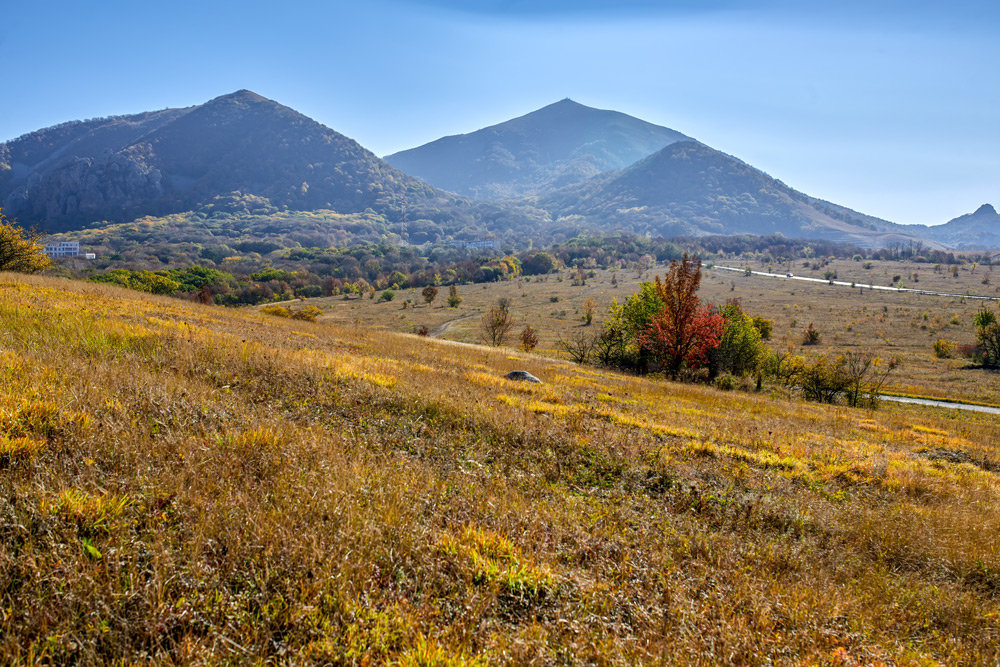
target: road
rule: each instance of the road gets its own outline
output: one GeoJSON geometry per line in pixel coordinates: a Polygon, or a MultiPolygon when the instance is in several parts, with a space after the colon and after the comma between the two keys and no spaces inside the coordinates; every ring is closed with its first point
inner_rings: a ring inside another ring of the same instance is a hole
{"type": "MultiPolygon", "coordinates": [[[[932,291],[909,288],[903,288],[824,279],[767,272],[751,271],[751,275],[791,280],[864,289],[937,296],[971,299],[989,301],[996,301],[998,297],[932,291]]],[[[710,268],[741,273],[745,274],[746,269],[715,265],[710,268]]]]}

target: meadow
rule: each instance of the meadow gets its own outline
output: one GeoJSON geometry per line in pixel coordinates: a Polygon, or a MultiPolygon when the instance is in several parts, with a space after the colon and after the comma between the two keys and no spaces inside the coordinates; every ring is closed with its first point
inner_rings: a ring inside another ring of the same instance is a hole
{"type": "MultiPolygon", "coordinates": [[[[363,307],[455,319],[455,310],[355,302],[326,311],[331,322],[304,322],[60,279],[0,274],[0,658],[4,664],[96,662],[390,664],[988,664],[1000,661],[1000,457],[996,417],[887,403],[877,412],[811,403],[779,393],[722,392],[710,387],[650,380],[501,348],[464,345],[355,324],[363,307]],[[502,378],[511,369],[529,370],[544,384],[515,383],[502,378]]],[[[577,288],[550,278],[567,296],[546,306],[553,320],[576,326],[574,307],[585,290],[614,290],[601,277],[577,288]]],[[[493,299],[492,287],[469,286],[459,311],[493,299]]],[[[726,294],[731,282],[710,272],[704,292],[726,294]]],[[[775,291],[771,283],[750,282],[746,290],[775,291]]]]}
{"type": "MultiPolygon", "coordinates": [[[[933,264],[879,260],[801,260],[772,265],[763,260],[717,259],[717,264],[821,278],[835,274],[838,280],[881,285],[899,285],[942,292],[995,296],[997,301],[877,291],[763,277],[710,269],[705,270],[700,293],[702,300],[722,304],[729,299],[739,299],[747,311],[774,321],[774,337],[769,343],[773,350],[810,356],[841,353],[852,350],[871,350],[884,359],[896,357],[903,363],[891,377],[887,391],[907,395],[1000,405],[1000,374],[976,368],[958,353],[961,345],[974,343],[973,317],[984,305],[996,310],[1000,297],[1000,275],[992,266],[944,265],[936,272],[933,264]],[[819,345],[802,346],[803,332],[811,322],[820,333],[819,345]],[[932,347],[941,338],[951,345],[950,357],[937,358],[932,347]]],[[[306,300],[302,303],[324,309],[323,321],[345,325],[364,325],[409,333],[424,325],[433,337],[472,343],[481,342],[480,321],[483,313],[500,298],[508,299],[518,324],[509,337],[508,345],[517,347],[517,334],[525,323],[538,330],[540,342],[536,352],[553,357],[568,357],[557,342],[597,331],[613,300],[623,303],[639,284],[665,272],[667,267],[662,265],[643,270],[595,270],[583,285],[575,284],[572,271],[495,283],[457,286],[463,300],[458,308],[448,308],[446,286],[429,307],[422,298],[419,289],[401,290],[391,302],[357,298],[331,297],[306,300]],[[593,323],[588,328],[583,321],[583,302],[593,298],[597,308],[593,323]]]]}

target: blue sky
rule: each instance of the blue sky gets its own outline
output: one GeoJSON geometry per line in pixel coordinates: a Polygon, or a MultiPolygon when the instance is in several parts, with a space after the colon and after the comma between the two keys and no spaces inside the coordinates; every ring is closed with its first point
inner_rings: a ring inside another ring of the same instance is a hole
{"type": "Polygon", "coordinates": [[[306,1],[222,3],[211,0],[152,3],[114,1],[91,3],[6,0],[0,24],[1,141],[62,121],[194,104],[245,87],[294,108],[351,137],[380,155],[505,120],[568,96],[590,106],[619,110],[678,130],[744,160],[807,193],[898,222],[940,223],[988,202],[1000,205],[1000,4],[965,0],[946,4],[849,0],[822,2],[698,0],[576,0],[373,0],[358,3],[306,1]]]}

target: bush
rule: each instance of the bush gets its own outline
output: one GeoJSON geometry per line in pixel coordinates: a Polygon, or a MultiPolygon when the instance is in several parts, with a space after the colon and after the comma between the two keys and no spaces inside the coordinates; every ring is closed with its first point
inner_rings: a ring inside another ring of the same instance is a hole
{"type": "Polygon", "coordinates": [[[950,358],[953,354],[953,344],[943,339],[939,339],[933,343],[933,351],[936,358],[950,358]]]}
{"type": "Polygon", "coordinates": [[[8,271],[26,273],[37,273],[51,266],[51,261],[45,253],[42,245],[38,243],[42,234],[34,233],[27,233],[12,220],[8,219],[0,209],[0,271],[8,271]]]}
{"type": "Polygon", "coordinates": [[[536,330],[529,325],[526,325],[519,335],[522,350],[526,352],[531,352],[537,345],[539,341],[539,338],[536,330]]]}
{"type": "Polygon", "coordinates": [[[765,318],[762,316],[754,316],[752,319],[752,324],[758,331],[762,340],[770,340],[773,333],[773,320],[765,318]]]}
{"type": "Polygon", "coordinates": [[[817,345],[820,341],[820,335],[811,322],[803,333],[802,345],[817,345]]]}
{"type": "Polygon", "coordinates": [[[308,306],[295,312],[291,315],[292,319],[313,322],[315,322],[318,316],[322,315],[323,311],[315,306],[308,306]]]}
{"type": "Polygon", "coordinates": [[[388,302],[392,301],[395,297],[395,292],[390,289],[386,289],[380,294],[379,298],[379,302],[388,302]]]}
{"type": "Polygon", "coordinates": [[[291,317],[291,312],[286,307],[278,305],[274,305],[261,308],[260,311],[268,315],[285,318],[291,317]]]}
{"type": "Polygon", "coordinates": [[[456,308],[460,305],[463,300],[461,296],[458,295],[457,289],[455,285],[450,285],[449,291],[448,304],[450,308],[456,308]]]}
{"type": "Polygon", "coordinates": [[[723,373],[716,377],[713,383],[716,388],[726,391],[730,391],[735,389],[737,385],[737,378],[728,373],[723,373]]]}

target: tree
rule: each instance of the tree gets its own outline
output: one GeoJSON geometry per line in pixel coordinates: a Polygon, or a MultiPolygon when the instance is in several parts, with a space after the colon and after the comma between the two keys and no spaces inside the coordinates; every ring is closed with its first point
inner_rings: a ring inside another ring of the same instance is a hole
{"type": "Polygon", "coordinates": [[[701,260],[690,261],[686,253],[680,262],[674,260],[662,280],[658,276],[655,285],[656,293],[663,305],[640,338],[640,346],[649,351],[671,377],[676,379],[683,365],[696,366],[705,361],[709,350],[717,346],[723,329],[723,318],[709,307],[702,306],[696,293],[700,285],[701,275],[701,260]]]}
{"type": "Polygon", "coordinates": [[[561,336],[557,341],[557,346],[564,350],[570,357],[572,361],[581,364],[586,364],[591,354],[600,335],[591,335],[582,330],[578,330],[569,338],[564,340],[561,336]]]}
{"type": "Polygon", "coordinates": [[[493,346],[502,346],[507,335],[514,326],[514,319],[508,309],[500,305],[492,306],[482,317],[481,324],[481,334],[484,341],[493,346]]]}
{"type": "Polygon", "coordinates": [[[596,301],[592,298],[588,297],[582,304],[585,323],[589,326],[592,323],[597,307],[596,301]]]}
{"type": "Polygon", "coordinates": [[[719,311],[725,321],[722,334],[718,344],[711,356],[711,370],[713,375],[719,372],[728,372],[738,377],[759,372],[768,350],[762,341],[761,331],[755,326],[755,319],[745,313],[738,301],[731,300],[719,311]]]}
{"type": "Polygon", "coordinates": [[[456,285],[450,285],[449,291],[448,304],[450,308],[456,308],[460,305],[463,300],[461,296],[459,296],[456,285]]]}
{"type": "Polygon", "coordinates": [[[48,256],[44,254],[44,248],[38,242],[42,235],[34,232],[26,232],[12,220],[8,219],[0,208],[0,271],[8,271],[24,273],[36,273],[46,269],[52,264],[48,256]]]}
{"type": "Polygon", "coordinates": [[[421,293],[423,298],[428,305],[429,306],[435,299],[438,294],[438,289],[432,285],[428,285],[423,289],[421,293]]]}
{"type": "Polygon", "coordinates": [[[977,354],[978,361],[986,368],[1000,368],[1000,322],[994,312],[984,307],[974,316],[974,324],[976,328],[977,354]]]}
{"type": "Polygon", "coordinates": [[[529,325],[525,325],[520,335],[521,348],[526,352],[531,352],[537,345],[539,341],[539,338],[536,330],[529,325]]]}

